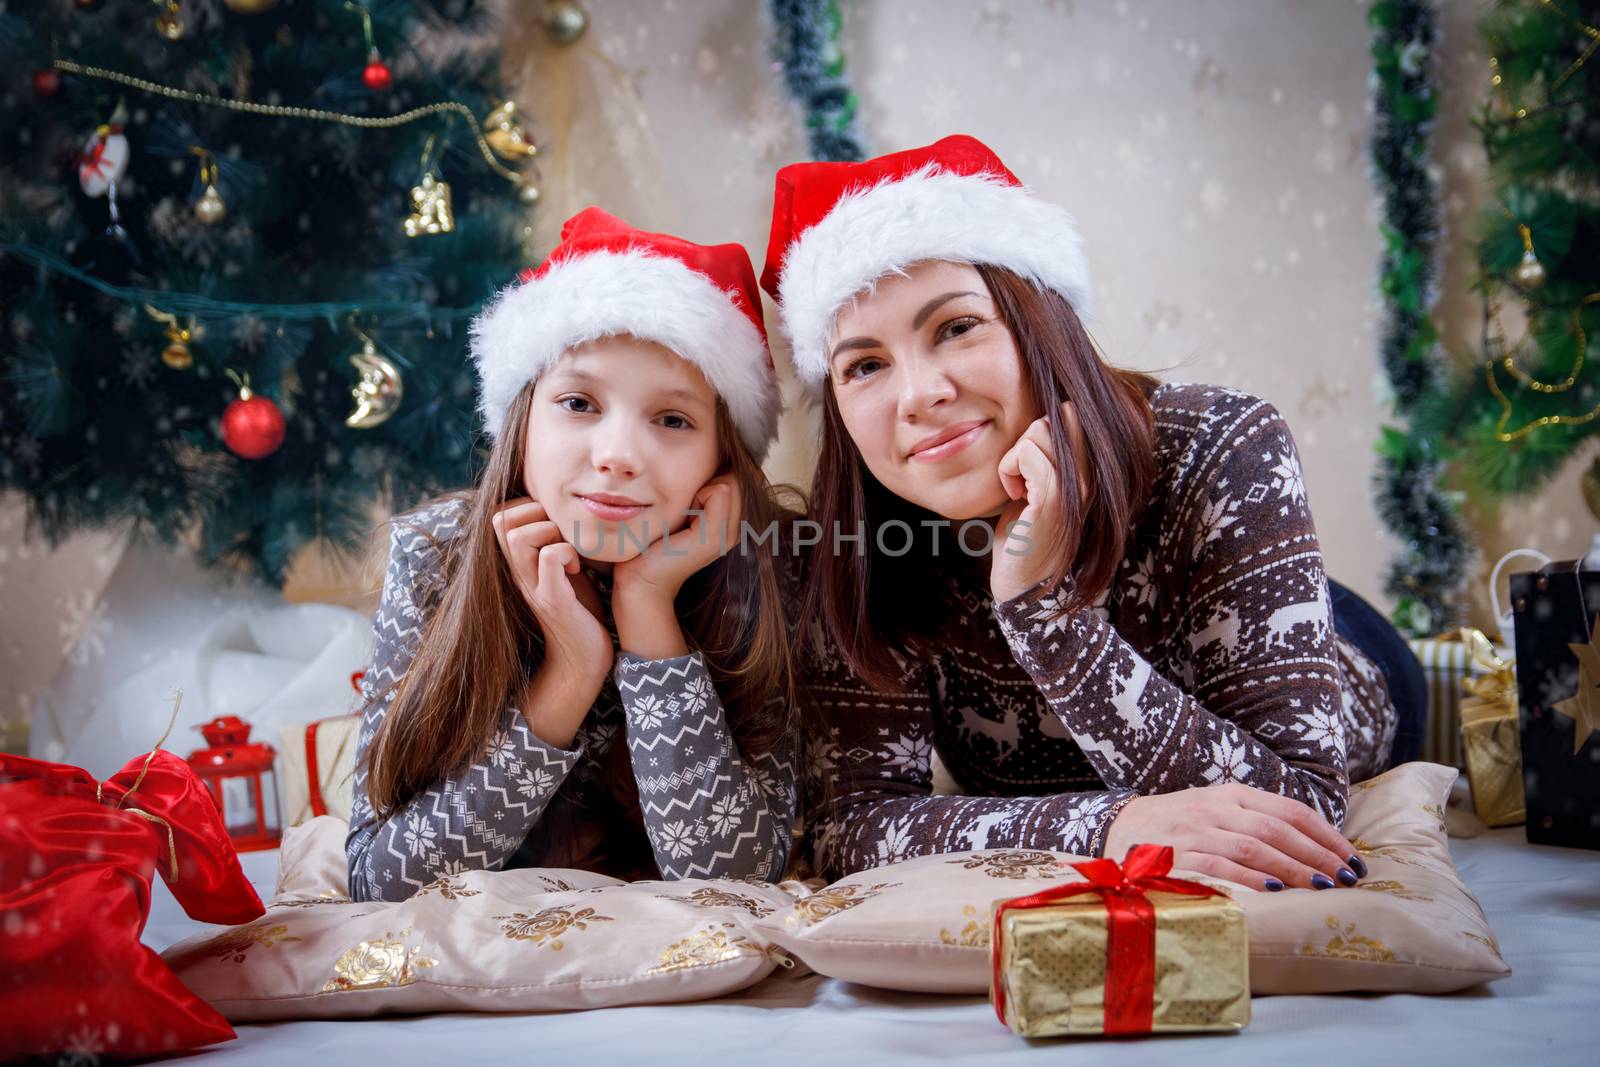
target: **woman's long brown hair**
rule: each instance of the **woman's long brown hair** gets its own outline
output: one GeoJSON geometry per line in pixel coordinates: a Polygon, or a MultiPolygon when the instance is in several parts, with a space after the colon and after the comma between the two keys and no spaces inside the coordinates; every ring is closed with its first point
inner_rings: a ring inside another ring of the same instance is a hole
{"type": "MultiPolygon", "coordinates": [[[[525,494],[524,447],[534,386],[529,382],[515,398],[476,489],[449,495],[469,502],[461,532],[441,544],[442,564],[417,596],[419,605],[439,597],[425,624],[417,652],[398,683],[374,743],[367,750],[369,799],[378,817],[385,818],[438,781],[465,768],[483,751],[503,712],[539,668],[543,651],[540,627],[516,586],[493,531],[491,519],[502,503],[525,494]]],[[[676,599],[687,641],[705,656],[737,741],[745,752],[771,744],[780,733],[793,728],[796,708],[792,647],[772,548],[757,545],[744,551],[742,544],[691,577],[676,599]]],[[[738,477],[744,520],[762,531],[774,520],[784,529],[793,516],[780,495],[794,490],[773,488],[741,440],[723,401],[718,398],[716,422],[725,468],[738,477]]],[[[612,744],[608,779],[624,806],[637,811],[637,793],[625,742],[612,744]]]]}
{"type": "MultiPolygon", "coordinates": [[[[1148,398],[1159,383],[1144,373],[1110,367],[1102,360],[1069,302],[1053,290],[1043,289],[1004,268],[976,265],[1017,347],[1037,412],[1057,412],[1071,398],[1085,438],[1089,460],[1087,501],[1078,501],[1075,452],[1061,418],[1051,419],[1051,437],[1061,488],[1063,526],[1081,514],[1081,536],[1073,559],[1061,559],[1049,585],[1054,590],[1071,574],[1077,579],[1064,611],[1078,610],[1111,580],[1150,493],[1155,474],[1153,418],[1148,398]]],[[[833,552],[828,536],[810,551],[802,618],[820,618],[851,670],[882,690],[898,684],[902,672],[893,654],[911,652],[910,643],[932,633],[947,612],[944,579],[954,568],[976,566],[949,535],[939,544],[937,561],[921,550],[895,557],[876,551],[876,529],[898,519],[915,530],[940,517],[899,497],[873,478],[846,428],[830,386],[824,388],[822,442],[812,494],[813,517],[825,530],[866,528],[868,551],[833,552]]]]}

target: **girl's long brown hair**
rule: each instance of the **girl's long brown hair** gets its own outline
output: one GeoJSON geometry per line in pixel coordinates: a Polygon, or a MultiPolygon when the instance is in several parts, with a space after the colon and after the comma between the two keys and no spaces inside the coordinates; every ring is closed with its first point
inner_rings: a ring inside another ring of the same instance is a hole
{"type": "MultiPolygon", "coordinates": [[[[1089,495],[1078,501],[1075,452],[1061,418],[1051,419],[1051,437],[1061,488],[1063,526],[1081,514],[1081,535],[1074,559],[1061,559],[1049,586],[1054,590],[1071,574],[1077,582],[1064,611],[1078,610],[1113,578],[1135,524],[1150,495],[1155,474],[1153,418],[1148,398],[1159,383],[1144,373],[1110,367],[1102,360],[1069,302],[1054,290],[1042,289],[1005,268],[976,265],[1018,349],[1036,411],[1058,412],[1063,401],[1072,399],[1087,445],[1089,495]]],[[[828,537],[810,551],[802,618],[819,618],[853,672],[882,689],[894,687],[902,675],[893,653],[906,653],[917,638],[930,635],[947,612],[943,578],[953,568],[979,565],[951,540],[939,546],[937,562],[918,550],[896,557],[876,551],[875,529],[897,519],[917,530],[938,516],[899,497],[873,478],[846,428],[830,386],[824,388],[822,443],[812,494],[814,517],[824,530],[866,528],[871,551],[832,552],[828,537]]]]}
{"type": "MultiPolygon", "coordinates": [[[[515,398],[476,489],[446,496],[468,501],[467,515],[460,532],[440,545],[443,562],[417,596],[419,605],[439,597],[425,624],[417,652],[398,683],[374,743],[367,749],[369,801],[382,820],[438,781],[465,768],[484,750],[508,702],[514,701],[543,661],[541,630],[515,583],[493,531],[491,519],[502,503],[525,494],[524,447],[534,386],[529,382],[515,398]]],[[[773,550],[758,545],[742,552],[740,545],[690,578],[676,599],[687,641],[704,654],[738,742],[745,752],[770,745],[780,733],[795,727],[796,691],[791,648],[773,550]]],[[[743,443],[722,400],[718,398],[716,422],[724,463],[738,478],[744,520],[762,531],[774,520],[784,529],[793,516],[780,495],[794,490],[773,488],[743,443]]],[[[625,742],[613,743],[608,778],[623,805],[637,814],[637,793],[625,742]]]]}

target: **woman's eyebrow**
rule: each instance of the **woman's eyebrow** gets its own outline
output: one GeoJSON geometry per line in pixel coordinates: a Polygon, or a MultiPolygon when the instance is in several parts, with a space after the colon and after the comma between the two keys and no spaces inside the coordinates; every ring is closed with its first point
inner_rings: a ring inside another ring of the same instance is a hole
{"type": "Polygon", "coordinates": [[[911,324],[913,330],[919,330],[936,309],[951,300],[964,296],[978,296],[978,294],[968,291],[953,291],[937,296],[924,305],[913,318],[911,324]]]}
{"type": "Polygon", "coordinates": [[[880,342],[873,338],[863,336],[848,339],[840,342],[834,349],[830,355],[830,362],[847,350],[866,349],[881,347],[880,342]]]}

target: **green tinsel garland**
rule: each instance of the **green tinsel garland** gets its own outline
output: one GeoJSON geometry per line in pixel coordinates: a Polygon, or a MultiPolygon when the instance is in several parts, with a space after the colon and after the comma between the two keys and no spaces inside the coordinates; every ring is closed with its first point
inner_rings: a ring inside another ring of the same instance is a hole
{"type": "Polygon", "coordinates": [[[843,76],[843,58],[838,46],[841,17],[835,0],[770,0],[775,27],[774,52],[783,69],[785,86],[805,110],[811,158],[821,161],[852,162],[866,158],[856,124],[858,100],[843,76]]]}
{"type": "Polygon", "coordinates": [[[1427,172],[1428,140],[1438,103],[1431,83],[1431,54],[1436,36],[1433,8],[1429,0],[1378,0],[1369,11],[1375,67],[1375,120],[1371,148],[1374,178],[1383,194],[1384,214],[1380,284],[1386,315],[1380,348],[1382,367],[1394,396],[1394,413],[1407,428],[1385,427],[1377,447],[1381,463],[1376,480],[1378,513],[1403,544],[1399,555],[1391,563],[1385,590],[1395,598],[1394,622],[1414,636],[1437,631],[1457,620],[1457,598],[1472,552],[1455,499],[1440,487],[1447,457],[1440,436],[1427,413],[1440,407],[1447,392],[1438,351],[1439,336],[1429,314],[1435,291],[1436,185],[1427,172]]]}

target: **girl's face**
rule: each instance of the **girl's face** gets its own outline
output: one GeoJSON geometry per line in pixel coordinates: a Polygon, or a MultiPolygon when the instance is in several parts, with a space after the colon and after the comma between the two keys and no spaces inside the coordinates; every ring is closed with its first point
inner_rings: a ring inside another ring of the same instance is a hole
{"type": "Polygon", "coordinates": [[[616,563],[641,554],[643,547],[680,528],[698,490],[717,473],[721,451],[717,433],[715,391],[696,367],[661,345],[625,335],[601,339],[568,351],[535,383],[524,453],[526,491],[542,505],[567,540],[592,561],[616,563]]]}
{"type": "Polygon", "coordinates": [[[829,384],[846,428],[872,475],[899,497],[954,521],[997,515],[1008,500],[997,471],[1000,459],[1038,416],[1025,381],[1018,349],[976,268],[966,264],[932,260],[882,278],[871,292],[861,294],[840,312],[829,340],[829,384]]]}

